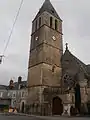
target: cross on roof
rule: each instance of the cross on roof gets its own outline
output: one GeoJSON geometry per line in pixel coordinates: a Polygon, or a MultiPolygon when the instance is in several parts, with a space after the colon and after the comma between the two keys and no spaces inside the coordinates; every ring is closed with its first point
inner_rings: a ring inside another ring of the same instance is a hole
{"type": "Polygon", "coordinates": [[[68,50],[68,43],[64,44],[66,45],[66,50],[68,50]]]}

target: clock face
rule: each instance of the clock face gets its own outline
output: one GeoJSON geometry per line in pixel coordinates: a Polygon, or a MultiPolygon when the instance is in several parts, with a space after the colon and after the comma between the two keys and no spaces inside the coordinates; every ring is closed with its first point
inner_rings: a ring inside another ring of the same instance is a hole
{"type": "Polygon", "coordinates": [[[38,40],[38,36],[34,39],[37,41],[38,40]]]}
{"type": "Polygon", "coordinates": [[[56,37],[54,36],[51,38],[54,40],[56,40],[56,37]]]}

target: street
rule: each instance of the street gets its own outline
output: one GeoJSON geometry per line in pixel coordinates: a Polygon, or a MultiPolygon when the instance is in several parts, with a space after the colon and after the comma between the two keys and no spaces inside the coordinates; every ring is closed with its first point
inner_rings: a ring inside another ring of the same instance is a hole
{"type": "Polygon", "coordinates": [[[6,115],[0,115],[0,120],[67,120],[65,119],[72,120],[90,120],[90,118],[85,117],[87,118],[83,117],[54,117],[56,116],[52,117],[46,116],[48,117],[40,116],[19,116],[15,115],[17,116],[13,115],[8,116],[6,115]]]}
{"type": "MultiPolygon", "coordinates": [[[[21,116],[12,116],[14,115],[10,116],[4,115],[0,115],[0,120],[36,120],[35,117],[31,117],[21,116]]],[[[37,118],[37,120],[38,120],[38,119],[37,118]]]]}

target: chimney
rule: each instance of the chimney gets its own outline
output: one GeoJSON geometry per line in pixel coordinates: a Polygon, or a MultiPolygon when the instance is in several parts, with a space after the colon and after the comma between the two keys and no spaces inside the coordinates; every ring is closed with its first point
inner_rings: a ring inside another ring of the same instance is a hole
{"type": "Polygon", "coordinates": [[[18,83],[20,84],[22,80],[22,77],[20,75],[18,78],[18,83]]]}

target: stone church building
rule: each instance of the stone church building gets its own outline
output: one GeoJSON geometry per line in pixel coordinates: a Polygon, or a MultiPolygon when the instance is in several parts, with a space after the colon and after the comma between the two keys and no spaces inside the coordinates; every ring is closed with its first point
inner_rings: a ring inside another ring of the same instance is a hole
{"type": "Polygon", "coordinates": [[[86,65],[82,62],[69,51],[67,43],[66,45],[66,49],[64,53],[63,52],[63,40],[62,25],[62,21],[60,17],[57,13],[56,11],[49,0],[45,0],[45,1],[37,14],[32,22],[32,23],[31,44],[28,68],[28,96],[27,98],[28,112],[32,114],[43,115],[50,115],[55,114],[59,115],[64,111],[62,111],[65,106],[70,106],[75,104],[75,97],[74,92],[75,94],[74,88],[75,83],[79,82],[81,93],[81,103],[85,106],[87,107],[87,103],[89,103],[90,99],[90,88],[89,90],[90,84],[90,66],[86,65]]]}

